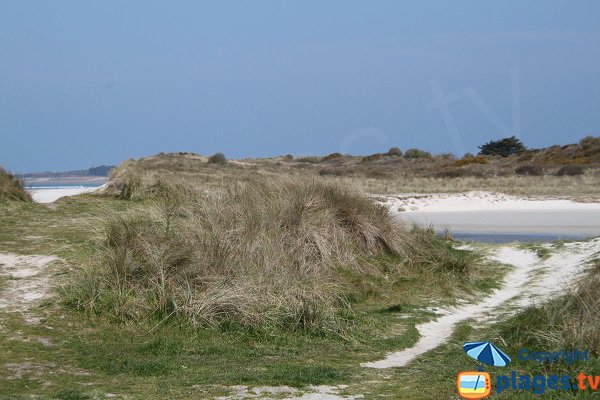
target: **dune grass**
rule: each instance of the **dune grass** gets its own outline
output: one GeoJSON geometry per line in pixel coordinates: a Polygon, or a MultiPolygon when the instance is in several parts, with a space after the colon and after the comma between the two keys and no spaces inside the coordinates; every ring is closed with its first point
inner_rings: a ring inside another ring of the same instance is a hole
{"type": "Polygon", "coordinates": [[[227,185],[218,193],[199,193],[184,185],[163,181],[147,189],[154,200],[143,209],[124,214],[109,214],[104,217],[99,257],[94,271],[87,274],[71,288],[66,300],[77,307],[95,311],[108,310],[120,319],[142,320],[152,316],[159,319],[177,317],[195,326],[215,326],[233,324],[255,328],[275,327],[293,330],[319,330],[325,332],[340,332],[344,312],[348,309],[339,270],[381,275],[385,272],[365,261],[367,257],[384,251],[397,256],[402,252],[401,243],[404,233],[400,225],[389,217],[386,210],[358,194],[339,185],[284,179],[270,182],[265,180],[227,185]]]}
{"type": "Polygon", "coordinates": [[[96,261],[65,291],[65,301],[73,307],[97,313],[107,313],[120,320],[177,320],[196,327],[241,327],[245,329],[301,331],[316,334],[346,335],[353,318],[351,302],[365,298],[360,287],[366,279],[390,279],[402,277],[408,269],[418,268],[435,274],[454,273],[457,280],[468,274],[473,260],[470,255],[453,249],[431,231],[409,230],[389,215],[388,210],[355,190],[335,183],[308,179],[257,179],[227,184],[217,191],[202,191],[169,177],[160,179],[139,191],[143,206],[124,213],[108,213],[101,218],[96,261]]]}
{"type": "Polygon", "coordinates": [[[28,192],[24,189],[24,185],[23,181],[7,171],[0,166],[0,201],[4,200],[13,201],[19,201],[30,202],[32,201],[31,197],[28,192]]]}
{"type": "Polygon", "coordinates": [[[598,290],[600,283],[600,259],[597,259],[589,272],[579,283],[577,290],[539,306],[530,308],[507,323],[502,330],[503,336],[519,347],[525,347],[551,349],[589,349],[595,357],[600,355],[600,294],[598,290]]]}

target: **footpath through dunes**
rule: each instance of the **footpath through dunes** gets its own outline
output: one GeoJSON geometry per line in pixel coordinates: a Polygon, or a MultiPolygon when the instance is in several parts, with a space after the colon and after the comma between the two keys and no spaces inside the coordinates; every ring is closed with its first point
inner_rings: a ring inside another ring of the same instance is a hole
{"type": "Polygon", "coordinates": [[[514,246],[505,246],[498,249],[488,256],[492,260],[512,265],[514,269],[506,275],[502,287],[480,301],[473,304],[464,304],[458,307],[446,309],[440,312],[441,316],[435,320],[417,326],[420,338],[414,347],[388,354],[384,360],[361,364],[365,367],[380,369],[405,366],[422,354],[439,346],[449,339],[458,323],[471,319],[475,319],[475,324],[480,325],[493,322],[508,315],[513,314],[526,307],[544,302],[555,296],[571,289],[586,270],[586,266],[600,254],[600,238],[587,241],[566,243],[545,260],[540,258],[533,251],[520,249],[514,246]]]}

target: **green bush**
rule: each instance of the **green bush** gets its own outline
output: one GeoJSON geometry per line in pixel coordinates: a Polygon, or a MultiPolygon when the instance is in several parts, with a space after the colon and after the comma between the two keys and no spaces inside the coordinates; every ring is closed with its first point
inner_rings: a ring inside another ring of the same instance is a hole
{"type": "Polygon", "coordinates": [[[224,154],[220,152],[214,154],[209,157],[207,162],[210,164],[218,164],[223,165],[227,163],[227,160],[224,154]]]}
{"type": "Polygon", "coordinates": [[[381,153],[376,153],[366,156],[364,156],[361,160],[361,162],[366,163],[372,162],[375,161],[382,159],[384,155],[381,153]]]}
{"type": "Polygon", "coordinates": [[[490,141],[483,145],[478,147],[480,150],[479,155],[492,155],[506,157],[514,154],[523,153],[526,149],[520,140],[514,136],[495,141],[490,141]]]}
{"type": "Polygon", "coordinates": [[[545,173],[544,172],[543,167],[539,165],[529,164],[527,165],[522,165],[518,167],[515,169],[515,173],[519,175],[541,176],[545,173]]]}
{"type": "Polygon", "coordinates": [[[582,166],[578,165],[566,165],[560,168],[559,168],[555,174],[557,176],[573,176],[580,175],[584,173],[584,169],[582,166]]]}
{"type": "Polygon", "coordinates": [[[400,148],[396,147],[392,147],[388,150],[387,155],[392,156],[402,156],[402,152],[400,148]]]}
{"type": "Polygon", "coordinates": [[[414,148],[413,148],[406,150],[403,157],[415,159],[422,158],[428,159],[432,157],[432,156],[429,152],[414,148]]]}
{"type": "Polygon", "coordinates": [[[341,153],[337,152],[335,152],[327,155],[320,160],[323,162],[325,162],[341,158],[342,157],[343,157],[341,153]]]}

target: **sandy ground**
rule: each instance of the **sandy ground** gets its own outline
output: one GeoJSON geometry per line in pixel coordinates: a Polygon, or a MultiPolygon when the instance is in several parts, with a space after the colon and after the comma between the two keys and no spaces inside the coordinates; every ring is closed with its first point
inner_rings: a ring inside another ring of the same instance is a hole
{"type": "Polygon", "coordinates": [[[468,319],[476,318],[475,325],[482,326],[528,306],[546,301],[553,296],[567,290],[579,279],[586,268],[587,263],[600,254],[600,237],[591,241],[567,243],[545,260],[539,258],[535,253],[510,246],[501,247],[490,256],[490,259],[515,266],[513,270],[506,276],[502,288],[475,303],[464,304],[456,308],[441,310],[439,319],[416,326],[421,336],[415,346],[401,351],[388,354],[385,359],[363,364],[364,367],[377,368],[403,367],[419,356],[435,348],[448,340],[457,324],[468,319]]]}
{"type": "Polygon", "coordinates": [[[18,313],[23,314],[25,321],[31,323],[37,323],[37,317],[31,314],[30,310],[41,302],[49,295],[50,285],[48,266],[59,259],[53,256],[27,256],[3,253],[0,253],[0,275],[4,278],[0,290],[0,311],[12,313],[18,313]]]}
{"type": "Polygon", "coordinates": [[[86,187],[82,186],[70,188],[50,189],[31,189],[27,191],[31,194],[34,201],[40,203],[49,203],[53,202],[62,197],[73,196],[84,193],[89,193],[98,190],[105,185],[97,187],[86,187]]]}
{"type": "Polygon", "coordinates": [[[382,197],[376,197],[407,222],[434,227],[438,230],[448,229],[456,233],[520,234],[543,235],[554,235],[568,237],[591,237],[600,235],[600,202],[582,203],[564,199],[551,199],[529,198],[486,192],[469,192],[456,194],[431,194],[427,195],[407,194],[382,197]]]}
{"type": "Polygon", "coordinates": [[[344,390],[347,386],[343,385],[337,386],[331,386],[323,385],[321,386],[310,386],[299,390],[288,386],[272,387],[257,387],[251,388],[244,386],[229,387],[228,389],[232,390],[236,393],[230,396],[218,397],[217,400],[237,400],[257,398],[264,399],[273,399],[268,396],[277,396],[274,398],[284,398],[288,400],[347,400],[364,399],[363,395],[342,396],[338,394],[340,390],[344,390]]]}

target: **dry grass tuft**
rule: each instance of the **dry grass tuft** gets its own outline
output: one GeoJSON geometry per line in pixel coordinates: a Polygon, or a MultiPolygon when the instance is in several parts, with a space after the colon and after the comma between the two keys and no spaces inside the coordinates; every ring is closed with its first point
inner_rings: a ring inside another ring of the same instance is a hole
{"type": "Polygon", "coordinates": [[[13,175],[1,167],[0,168],[0,201],[5,200],[16,201],[20,201],[31,202],[32,200],[31,196],[24,188],[24,184],[22,180],[17,178],[13,175]]]}
{"type": "Polygon", "coordinates": [[[257,179],[227,184],[218,191],[201,193],[168,177],[140,192],[153,199],[152,205],[144,204],[144,208],[123,214],[107,214],[101,222],[100,251],[93,272],[84,273],[67,291],[67,301],[75,307],[97,312],[107,311],[119,319],[178,318],[195,326],[239,326],[255,329],[281,329],[339,334],[344,331],[344,316],[349,310],[344,291],[344,271],[354,274],[381,275],[380,267],[367,262],[369,257],[383,253],[398,257],[405,251],[403,244],[406,233],[397,221],[393,220],[386,209],[353,190],[338,184],[306,179],[257,179]]]}
{"type": "Polygon", "coordinates": [[[600,283],[600,260],[596,260],[595,266],[585,278],[581,280],[576,291],[537,307],[532,307],[514,319],[510,325],[505,328],[504,337],[510,338],[516,346],[534,346],[538,348],[591,350],[593,355],[600,355],[600,294],[598,287],[600,283]]]}

